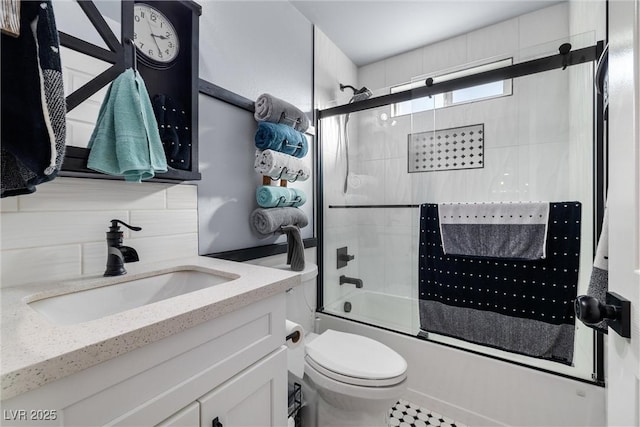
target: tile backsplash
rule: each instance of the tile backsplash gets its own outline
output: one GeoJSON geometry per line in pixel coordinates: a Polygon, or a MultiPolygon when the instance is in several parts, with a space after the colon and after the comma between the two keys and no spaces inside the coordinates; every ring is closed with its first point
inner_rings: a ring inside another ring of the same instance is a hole
{"type": "Polygon", "coordinates": [[[137,250],[141,262],[159,261],[198,254],[197,187],[193,185],[182,185],[151,183],[135,184],[119,181],[69,178],[59,178],[52,182],[40,185],[34,194],[2,199],[0,203],[0,239],[1,275],[0,286],[4,287],[20,285],[36,281],[65,279],[83,276],[102,275],[106,260],[106,244],[105,235],[111,220],[117,218],[143,229],[139,232],[133,232],[123,227],[125,245],[133,247],[137,250]]]}

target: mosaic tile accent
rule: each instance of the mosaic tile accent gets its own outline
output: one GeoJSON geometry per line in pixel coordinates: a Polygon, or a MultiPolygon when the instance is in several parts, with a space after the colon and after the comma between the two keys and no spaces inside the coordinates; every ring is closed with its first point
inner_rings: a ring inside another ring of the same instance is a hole
{"type": "Polygon", "coordinates": [[[414,404],[401,399],[389,410],[389,427],[468,427],[440,414],[431,411],[414,404]]]}
{"type": "Polygon", "coordinates": [[[467,126],[408,134],[408,173],[483,168],[484,166],[484,124],[467,126]]]}

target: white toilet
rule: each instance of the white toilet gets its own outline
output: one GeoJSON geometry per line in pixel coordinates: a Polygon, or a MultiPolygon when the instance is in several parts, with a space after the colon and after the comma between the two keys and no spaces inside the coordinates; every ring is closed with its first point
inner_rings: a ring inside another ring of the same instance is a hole
{"type": "Polygon", "coordinates": [[[311,333],[306,335],[303,393],[307,404],[302,413],[304,427],[347,426],[386,427],[390,408],[406,390],[406,376],[407,364],[403,357],[385,345],[367,337],[330,330],[319,335],[311,333]]]}

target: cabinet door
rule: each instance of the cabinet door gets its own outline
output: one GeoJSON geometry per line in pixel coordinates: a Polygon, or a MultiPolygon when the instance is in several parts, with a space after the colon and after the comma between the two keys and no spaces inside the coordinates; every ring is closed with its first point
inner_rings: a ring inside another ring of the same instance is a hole
{"type": "Polygon", "coordinates": [[[229,380],[199,399],[201,411],[201,427],[211,427],[213,420],[217,418],[218,422],[217,426],[232,427],[254,427],[283,426],[287,425],[287,375],[286,346],[280,348],[229,380]]]}
{"type": "Polygon", "coordinates": [[[200,427],[200,423],[199,402],[193,402],[193,403],[184,408],[173,415],[169,417],[160,423],[155,426],[157,427],[200,427]]]}

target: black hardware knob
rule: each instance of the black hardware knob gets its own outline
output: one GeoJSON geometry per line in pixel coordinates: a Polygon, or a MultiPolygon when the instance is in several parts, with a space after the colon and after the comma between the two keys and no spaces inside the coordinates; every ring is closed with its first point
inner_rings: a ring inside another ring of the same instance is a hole
{"type": "Polygon", "coordinates": [[[355,255],[341,254],[339,257],[340,260],[345,261],[347,262],[355,259],[355,255]]]}
{"type": "Polygon", "coordinates": [[[595,298],[586,295],[578,296],[575,302],[575,309],[576,317],[588,326],[598,323],[606,319],[608,326],[619,334],[623,338],[631,338],[631,304],[629,300],[611,291],[606,291],[606,304],[603,304],[595,298]]]}
{"type": "Polygon", "coordinates": [[[569,64],[568,63],[569,58],[566,56],[570,53],[572,46],[570,43],[563,43],[559,48],[559,54],[563,56],[562,60],[562,64],[563,66],[562,70],[565,70],[569,64]]]}
{"type": "Polygon", "coordinates": [[[577,318],[586,324],[596,324],[606,319],[617,319],[617,308],[612,305],[603,304],[593,297],[586,295],[581,295],[576,298],[575,303],[575,313],[577,318]]]}
{"type": "Polygon", "coordinates": [[[561,55],[565,55],[571,51],[572,45],[569,43],[564,43],[558,48],[559,52],[561,55]]]}
{"type": "Polygon", "coordinates": [[[223,427],[223,424],[220,422],[218,417],[217,417],[212,420],[212,427],[223,427]]]}

